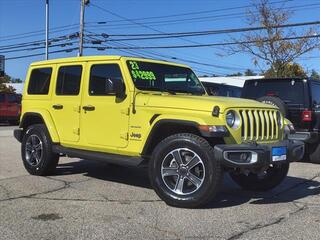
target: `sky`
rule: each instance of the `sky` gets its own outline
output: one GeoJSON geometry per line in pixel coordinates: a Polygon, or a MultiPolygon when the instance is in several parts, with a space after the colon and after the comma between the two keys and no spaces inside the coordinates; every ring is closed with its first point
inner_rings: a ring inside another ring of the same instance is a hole
{"type": "MultiPolygon", "coordinates": [[[[109,35],[122,34],[147,34],[216,30],[248,27],[246,12],[251,9],[253,4],[251,0],[121,0],[91,0],[85,11],[85,32],[91,36],[86,37],[86,41],[104,37],[93,35],[105,33],[109,35]]],[[[164,59],[184,63],[192,67],[198,75],[210,75],[215,74],[221,76],[250,69],[257,71],[268,67],[262,64],[258,67],[253,64],[252,56],[242,53],[229,55],[227,49],[220,47],[205,47],[201,48],[162,49],[150,50],[119,50],[107,49],[103,51],[85,48],[84,55],[120,55],[141,56],[164,59]]],[[[0,0],[0,47],[29,42],[45,40],[45,0],[0,0]]],[[[61,36],[69,35],[79,31],[80,0],[49,0],[50,6],[50,38],[57,39],[61,36]]],[[[226,34],[164,39],[104,42],[103,45],[116,47],[123,46],[152,46],[187,45],[228,42],[240,37],[240,33],[235,34],[226,34]]],[[[290,23],[314,21],[319,21],[320,0],[289,0],[285,2],[280,0],[274,0],[273,6],[292,10],[290,23]]],[[[6,73],[13,77],[24,80],[29,64],[35,61],[44,60],[45,55],[6,60],[6,73]]],[[[306,54],[297,60],[309,73],[313,69],[320,71],[319,61],[320,57],[319,50],[315,50],[306,54]]],[[[39,48],[16,52],[10,49],[6,52],[0,51],[7,58],[44,53],[44,48],[37,46],[30,46],[26,48],[39,48]]],[[[62,47],[58,46],[52,47],[49,51],[56,51],[78,47],[77,39],[67,40],[74,45],[62,47]]],[[[52,53],[49,58],[71,57],[77,55],[77,50],[72,52],[52,53]]],[[[306,26],[295,29],[300,33],[306,30],[306,26]]],[[[61,41],[52,44],[57,45],[65,42],[61,41]]],[[[109,36],[106,40],[111,40],[112,36],[109,36]]]]}

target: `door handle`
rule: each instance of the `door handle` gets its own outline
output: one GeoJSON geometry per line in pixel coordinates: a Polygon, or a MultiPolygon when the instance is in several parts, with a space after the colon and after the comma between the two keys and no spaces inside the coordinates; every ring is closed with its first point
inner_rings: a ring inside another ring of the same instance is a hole
{"type": "Polygon", "coordinates": [[[95,107],[91,105],[89,105],[81,107],[86,111],[94,111],[95,109],[95,107]]]}
{"type": "Polygon", "coordinates": [[[54,109],[59,110],[63,109],[63,105],[59,104],[56,104],[52,106],[54,109]]]}

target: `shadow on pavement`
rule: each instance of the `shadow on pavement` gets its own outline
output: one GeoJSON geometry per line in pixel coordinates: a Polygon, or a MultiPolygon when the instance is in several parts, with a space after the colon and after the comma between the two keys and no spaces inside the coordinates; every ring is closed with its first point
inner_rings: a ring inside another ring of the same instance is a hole
{"type": "Polygon", "coordinates": [[[81,161],[59,164],[57,169],[55,175],[63,175],[82,174],[86,176],[102,180],[120,183],[135,186],[152,189],[149,182],[148,173],[146,168],[124,167],[120,166],[92,160],[79,160],[81,161]]]}
{"type": "MultiPolygon", "coordinates": [[[[250,204],[267,204],[291,202],[297,200],[320,193],[320,182],[297,177],[289,176],[284,180],[284,182],[274,189],[267,192],[255,192],[245,191],[239,188],[231,179],[227,174],[225,174],[223,186],[221,186],[221,191],[212,202],[204,208],[224,208],[236,206],[250,202],[250,204]]],[[[148,177],[148,173],[146,168],[131,168],[119,166],[91,160],[79,160],[81,161],[59,164],[55,175],[67,175],[80,174],[101,180],[115,182],[128,185],[152,189],[148,177]]]]}

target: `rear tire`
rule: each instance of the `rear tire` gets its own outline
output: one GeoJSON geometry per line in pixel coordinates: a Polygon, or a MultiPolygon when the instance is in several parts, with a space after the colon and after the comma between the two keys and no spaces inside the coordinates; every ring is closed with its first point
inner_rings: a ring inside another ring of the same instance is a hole
{"type": "Polygon", "coordinates": [[[279,185],[284,179],[287,175],[289,168],[289,163],[285,163],[280,165],[275,165],[271,167],[270,167],[266,170],[264,175],[260,176],[258,174],[250,173],[247,175],[240,173],[230,172],[229,174],[233,181],[239,185],[239,186],[245,190],[254,191],[267,191],[272,189],[279,185]]]}
{"type": "Polygon", "coordinates": [[[285,103],[278,97],[268,96],[265,96],[258,98],[257,101],[267,104],[269,104],[278,107],[280,111],[284,117],[287,117],[288,113],[287,107],[285,103]]]}
{"type": "Polygon", "coordinates": [[[320,164],[320,143],[313,143],[315,144],[310,144],[306,147],[308,148],[307,153],[309,157],[309,161],[313,163],[320,164]]]}
{"type": "Polygon", "coordinates": [[[22,158],[25,168],[30,174],[35,175],[39,175],[43,176],[52,174],[57,166],[59,159],[59,155],[52,152],[52,142],[49,134],[45,125],[43,124],[35,124],[27,128],[24,135],[22,140],[21,151],[22,158]]]}
{"type": "Polygon", "coordinates": [[[214,159],[214,154],[213,149],[206,140],[196,135],[184,133],[170,136],[158,144],[152,153],[152,157],[149,163],[149,175],[151,184],[159,197],[169,205],[177,207],[192,208],[203,206],[212,200],[218,192],[222,179],[223,171],[219,162],[214,159]]]}

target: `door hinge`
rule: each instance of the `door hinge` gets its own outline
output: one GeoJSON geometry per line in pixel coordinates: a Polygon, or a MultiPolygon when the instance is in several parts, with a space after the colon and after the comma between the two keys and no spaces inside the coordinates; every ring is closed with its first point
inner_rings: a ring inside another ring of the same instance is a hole
{"type": "Polygon", "coordinates": [[[130,108],[124,108],[126,109],[121,109],[121,113],[127,115],[131,114],[130,113],[130,108]]]}
{"type": "Polygon", "coordinates": [[[72,109],[74,109],[74,111],[80,113],[81,109],[81,107],[80,106],[76,106],[72,109]]]}
{"type": "Polygon", "coordinates": [[[74,134],[79,135],[80,135],[80,128],[74,128],[73,131],[74,134]]]}
{"type": "Polygon", "coordinates": [[[122,132],[124,133],[120,133],[120,138],[123,139],[128,140],[128,132],[122,132]]]}

